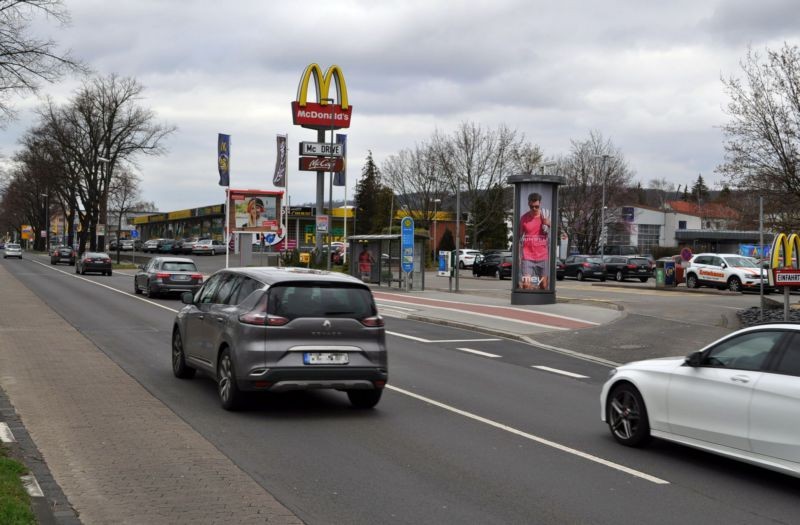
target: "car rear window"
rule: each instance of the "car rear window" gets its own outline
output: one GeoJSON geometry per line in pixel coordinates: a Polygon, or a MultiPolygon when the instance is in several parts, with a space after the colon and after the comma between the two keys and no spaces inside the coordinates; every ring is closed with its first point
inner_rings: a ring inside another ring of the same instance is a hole
{"type": "Polygon", "coordinates": [[[168,262],[170,261],[162,263],[162,270],[169,271],[196,271],[197,268],[193,262],[168,262]]]}
{"type": "Polygon", "coordinates": [[[7,244],[6,246],[7,248],[16,249],[20,247],[20,245],[18,244],[7,244]]]}
{"type": "Polygon", "coordinates": [[[276,284],[269,289],[268,313],[292,319],[303,317],[344,317],[360,319],[377,315],[377,311],[370,291],[362,286],[343,283],[303,283],[276,284]]]}
{"type": "Polygon", "coordinates": [[[649,260],[644,258],[630,258],[628,261],[629,263],[639,265],[647,265],[649,264],[649,260]]]}
{"type": "Polygon", "coordinates": [[[597,257],[590,257],[586,259],[586,261],[592,263],[597,263],[601,264],[604,262],[601,258],[597,257]]]}

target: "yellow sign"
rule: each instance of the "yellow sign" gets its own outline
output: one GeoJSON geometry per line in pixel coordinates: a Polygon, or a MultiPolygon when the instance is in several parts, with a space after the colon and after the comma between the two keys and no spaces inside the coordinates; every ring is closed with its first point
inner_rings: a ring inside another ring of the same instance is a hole
{"type": "Polygon", "coordinates": [[[27,240],[33,239],[34,237],[32,226],[28,225],[22,225],[21,228],[21,238],[27,240]]]}
{"type": "Polygon", "coordinates": [[[329,92],[332,80],[335,82],[341,108],[345,111],[348,107],[348,102],[347,91],[343,73],[338,65],[331,65],[323,76],[321,67],[318,64],[314,63],[306,67],[298,87],[297,99],[299,106],[304,107],[307,105],[307,94],[310,79],[313,77],[315,84],[317,97],[317,101],[323,104],[328,104],[323,100],[329,98],[329,92]]]}
{"type": "Polygon", "coordinates": [[[299,255],[299,262],[304,264],[308,264],[310,260],[310,254],[306,252],[301,252],[299,255]]]}

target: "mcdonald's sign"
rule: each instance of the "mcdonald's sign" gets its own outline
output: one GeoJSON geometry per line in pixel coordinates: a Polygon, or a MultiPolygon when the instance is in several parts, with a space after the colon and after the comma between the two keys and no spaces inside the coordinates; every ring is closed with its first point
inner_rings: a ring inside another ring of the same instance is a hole
{"type": "Polygon", "coordinates": [[[306,128],[321,130],[349,128],[351,119],[352,108],[349,104],[344,76],[339,66],[333,65],[323,74],[319,65],[315,63],[306,67],[299,84],[296,100],[291,103],[294,125],[299,125],[306,128]],[[313,79],[316,90],[316,102],[307,102],[309,82],[313,79]],[[336,86],[338,104],[329,102],[331,84],[336,86]]]}
{"type": "Polygon", "coordinates": [[[770,264],[769,283],[772,286],[789,287],[800,287],[800,265],[797,263],[800,258],[800,235],[793,233],[787,236],[785,233],[780,233],[774,238],[771,250],[770,264]]]}

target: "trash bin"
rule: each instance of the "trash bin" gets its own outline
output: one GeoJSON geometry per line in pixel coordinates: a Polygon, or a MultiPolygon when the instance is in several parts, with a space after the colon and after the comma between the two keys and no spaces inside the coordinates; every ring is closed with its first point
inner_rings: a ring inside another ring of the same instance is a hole
{"type": "Polygon", "coordinates": [[[665,288],[665,275],[663,265],[663,263],[657,262],[657,266],[655,270],[655,280],[656,288],[665,288]]]}
{"type": "Polygon", "coordinates": [[[670,287],[677,286],[676,271],[676,263],[673,261],[664,261],[664,287],[670,287]]]}

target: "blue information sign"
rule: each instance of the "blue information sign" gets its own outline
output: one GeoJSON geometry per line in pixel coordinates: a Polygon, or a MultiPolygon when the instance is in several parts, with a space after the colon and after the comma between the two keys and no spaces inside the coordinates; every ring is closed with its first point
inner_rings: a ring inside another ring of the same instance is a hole
{"type": "Polygon", "coordinates": [[[138,232],[136,229],[132,229],[130,233],[131,238],[134,239],[138,238],[139,236],[138,232]]]}
{"type": "Polygon", "coordinates": [[[410,217],[404,217],[401,221],[401,266],[403,271],[407,273],[412,273],[414,266],[414,220],[410,217]]]}

